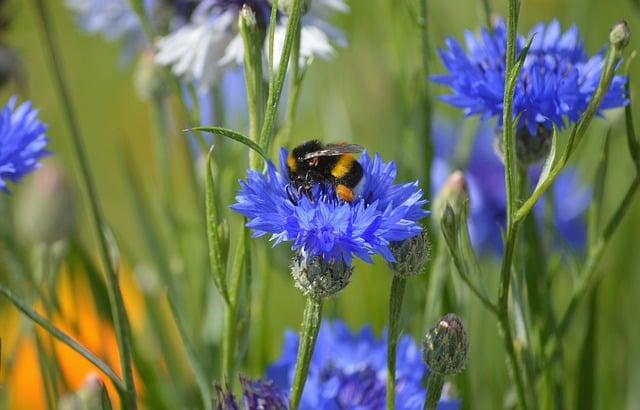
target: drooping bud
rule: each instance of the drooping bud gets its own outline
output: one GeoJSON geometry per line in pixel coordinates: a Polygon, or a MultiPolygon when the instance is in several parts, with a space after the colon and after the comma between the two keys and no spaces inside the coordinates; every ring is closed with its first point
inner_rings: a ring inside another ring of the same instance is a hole
{"type": "MultiPolygon", "coordinates": [[[[278,0],[278,10],[284,14],[288,15],[292,12],[294,4],[297,0],[278,0]]],[[[309,11],[311,4],[311,0],[298,0],[302,2],[301,7],[301,15],[305,14],[309,11]]],[[[269,0],[270,3],[273,4],[275,0],[269,0]]]]}
{"type": "MultiPolygon", "coordinates": [[[[552,128],[547,128],[543,123],[538,123],[535,135],[532,135],[526,126],[519,127],[516,131],[516,154],[519,166],[527,167],[543,161],[549,154],[553,140],[553,132],[552,128]]],[[[497,153],[501,158],[504,158],[504,151],[503,136],[501,132],[496,135],[494,146],[497,153]]]]}
{"type": "Polygon", "coordinates": [[[62,410],[110,410],[112,407],[105,385],[98,375],[92,373],[86,378],[82,387],[74,393],[66,395],[60,400],[58,407],[62,410]]]}
{"type": "Polygon", "coordinates": [[[408,277],[422,273],[430,257],[430,244],[427,231],[425,229],[418,235],[403,241],[394,243],[390,247],[392,253],[397,262],[389,263],[389,265],[395,274],[404,277],[408,277]]]}
{"type": "Polygon", "coordinates": [[[631,33],[629,27],[626,21],[622,20],[614,25],[610,32],[609,38],[611,44],[617,51],[621,51],[630,43],[631,33]]]}
{"type": "Polygon", "coordinates": [[[68,237],[74,227],[75,219],[75,205],[73,189],[67,176],[61,166],[52,161],[47,161],[42,168],[28,180],[16,199],[15,216],[16,229],[19,236],[26,241],[33,243],[39,243],[52,244],[57,241],[68,237]]]}
{"type": "Polygon", "coordinates": [[[436,325],[429,330],[423,341],[423,358],[429,367],[431,371],[443,375],[460,373],[466,365],[468,349],[468,336],[461,320],[456,314],[448,314],[438,321],[436,325]]]}
{"type": "Polygon", "coordinates": [[[436,197],[434,204],[434,214],[436,218],[436,222],[438,222],[442,219],[446,206],[449,205],[454,213],[458,214],[469,197],[465,177],[462,171],[457,170],[450,174],[450,175],[436,197]]]}
{"type": "Polygon", "coordinates": [[[161,98],[168,93],[167,87],[165,81],[166,76],[163,71],[164,69],[155,62],[155,57],[154,52],[150,50],[146,50],[141,55],[136,66],[134,77],[134,85],[139,98],[144,101],[152,100],[161,98]]]}
{"type": "Polygon", "coordinates": [[[304,295],[319,299],[335,295],[342,290],[348,285],[353,271],[353,267],[347,265],[343,260],[336,260],[326,261],[319,257],[308,257],[298,254],[292,258],[291,273],[296,287],[301,290],[304,295]]]}

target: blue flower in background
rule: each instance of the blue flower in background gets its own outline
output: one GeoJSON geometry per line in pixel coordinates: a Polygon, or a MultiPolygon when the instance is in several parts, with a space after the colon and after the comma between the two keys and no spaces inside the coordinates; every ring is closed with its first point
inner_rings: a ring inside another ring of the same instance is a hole
{"type": "MultiPolygon", "coordinates": [[[[604,60],[602,52],[590,57],[584,52],[584,44],[575,25],[562,34],[559,22],[555,20],[547,25],[540,23],[531,30],[529,36],[535,36],[516,85],[514,104],[514,115],[522,114],[520,125],[526,128],[531,136],[536,136],[541,125],[548,130],[554,124],[562,129],[566,121],[576,122],[588,104],[598,84],[604,60]]],[[[480,37],[465,31],[466,51],[454,37],[446,39],[446,49],[441,49],[439,54],[448,73],[431,77],[433,81],[447,85],[451,88],[452,94],[440,97],[443,101],[462,109],[466,115],[480,115],[484,118],[497,117],[501,127],[505,76],[506,32],[504,20],[499,20],[492,33],[482,28],[480,37]]],[[[599,109],[602,110],[626,105],[628,101],[624,89],[627,78],[616,75],[599,109]]],[[[517,36],[517,52],[521,52],[526,42],[524,37],[517,36]]]]}
{"type": "Polygon", "coordinates": [[[418,222],[429,213],[423,208],[427,201],[422,196],[422,191],[416,182],[401,184],[393,183],[398,172],[393,162],[385,163],[377,153],[372,159],[367,153],[363,153],[359,161],[363,168],[365,181],[360,195],[351,203],[337,199],[333,186],[319,183],[312,187],[312,201],[308,196],[291,189],[286,163],[287,151],[283,148],[280,154],[281,172],[277,171],[275,166],[270,162],[266,174],[250,170],[247,181],[240,181],[241,187],[231,208],[249,218],[248,227],[252,228],[255,237],[270,233],[274,246],[285,241],[292,242],[292,249],[307,257],[321,257],[327,260],[342,260],[350,266],[354,255],[370,263],[373,254],[381,254],[387,261],[395,261],[389,247],[391,242],[404,240],[419,234],[423,230],[418,222]]]}
{"type": "Polygon", "coordinates": [[[8,193],[7,180],[16,183],[25,175],[40,167],[39,159],[48,154],[46,147],[49,140],[45,134],[47,126],[38,119],[38,111],[33,109],[30,102],[25,102],[16,108],[16,97],[12,97],[0,113],[0,189],[8,193]]]}
{"type": "MultiPolygon", "coordinates": [[[[244,408],[248,410],[258,409],[283,410],[288,408],[288,399],[283,391],[271,381],[251,380],[240,376],[244,408]]],[[[217,400],[217,410],[239,410],[240,408],[232,392],[226,391],[219,385],[215,384],[217,400]]]]}
{"type": "MultiPolygon", "coordinates": [[[[506,192],[504,182],[504,164],[493,148],[493,133],[489,127],[481,127],[474,141],[467,161],[457,160],[455,149],[459,142],[454,127],[444,122],[436,122],[432,133],[436,151],[432,169],[431,192],[437,192],[441,189],[449,174],[457,169],[463,170],[468,187],[470,204],[469,230],[473,245],[479,251],[502,252],[502,233],[506,227],[506,192]]],[[[567,167],[558,177],[546,196],[552,195],[551,205],[543,197],[536,206],[534,212],[539,223],[548,222],[553,225],[560,235],[561,240],[566,242],[575,250],[581,250],[584,246],[586,237],[585,212],[591,202],[591,190],[581,183],[579,171],[567,167]],[[550,212],[551,219],[546,218],[550,212]]],[[[530,178],[535,184],[540,173],[540,167],[530,168],[530,178]]]]}
{"type": "MultiPolygon", "coordinates": [[[[300,405],[300,409],[359,409],[363,410],[386,409],[387,347],[386,335],[378,339],[370,327],[363,327],[359,333],[351,333],[343,322],[337,320],[331,323],[326,322],[321,325],[315,350],[312,357],[307,380],[300,405]]],[[[397,363],[396,408],[400,410],[422,409],[426,394],[424,382],[429,370],[422,360],[422,352],[410,336],[404,335],[399,340],[397,354],[397,363]]],[[[275,382],[281,389],[288,391],[293,380],[299,337],[295,332],[287,330],[281,358],[267,368],[267,377],[275,382]]],[[[444,397],[441,401],[437,409],[446,410],[460,409],[460,402],[444,397]]]]}

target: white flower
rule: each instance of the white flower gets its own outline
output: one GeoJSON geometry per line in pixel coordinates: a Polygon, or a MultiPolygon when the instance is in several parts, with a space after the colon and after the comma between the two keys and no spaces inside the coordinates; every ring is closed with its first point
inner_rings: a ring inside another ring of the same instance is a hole
{"type": "Polygon", "coordinates": [[[158,51],[156,57],[157,63],[172,67],[172,72],[187,81],[195,81],[203,91],[212,87],[221,78],[224,68],[221,62],[227,48],[234,38],[234,31],[238,16],[237,10],[229,9],[208,19],[190,22],[157,42],[158,51]]]}

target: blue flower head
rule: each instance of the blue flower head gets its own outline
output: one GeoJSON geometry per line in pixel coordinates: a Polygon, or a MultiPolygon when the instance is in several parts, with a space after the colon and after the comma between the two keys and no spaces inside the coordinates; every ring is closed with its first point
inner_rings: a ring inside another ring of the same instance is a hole
{"type": "Polygon", "coordinates": [[[21,178],[39,167],[39,159],[48,154],[46,148],[48,140],[45,134],[47,126],[38,119],[38,111],[33,109],[30,102],[25,102],[16,108],[16,98],[12,97],[0,113],[0,189],[8,193],[7,181],[17,183],[21,178]]]}
{"type": "Polygon", "coordinates": [[[233,393],[224,389],[219,384],[215,384],[217,407],[218,410],[261,409],[266,409],[283,410],[288,408],[288,400],[284,392],[271,381],[257,380],[248,379],[241,376],[240,379],[244,406],[239,406],[233,393]]]}
{"type": "MultiPolygon", "coordinates": [[[[468,188],[470,205],[469,226],[471,240],[476,250],[487,252],[500,252],[502,248],[502,233],[506,227],[506,192],[504,182],[504,164],[493,148],[493,132],[487,127],[481,127],[475,138],[467,161],[461,162],[456,157],[455,149],[457,142],[455,128],[441,121],[435,123],[433,133],[436,151],[432,169],[431,191],[437,192],[441,189],[449,174],[458,168],[463,171],[468,188]]],[[[586,233],[584,218],[591,199],[591,190],[581,183],[579,172],[575,169],[569,168],[559,174],[553,186],[545,196],[551,197],[551,201],[540,200],[536,206],[534,212],[540,226],[545,222],[545,218],[550,214],[553,225],[558,232],[561,240],[570,245],[575,251],[584,248],[586,233]]],[[[534,167],[529,170],[531,180],[535,183],[540,175],[540,167],[534,167]]]]}
{"type": "MultiPolygon", "coordinates": [[[[337,320],[331,323],[323,323],[319,331],[317,344],[311,360],[308,377],[300,404],[300,409],[352,409],[369,410],[386,408],[387,346],[386,334],[381,338],[376,338],[370,327],[364,327],[359,333],[352,333],[343,322],[337,320]]],[[[424,383],[428,370],[421,357],[420,349],[409,335],[404,335],[399,340],[397,352],[397,361],[396,408],[400,410],[422,409],[426,395],[424,383]]],[[[282,356],[267,368],[267,378],[273,380],[282,390],[288,390],[292,384],[299,341],[299,336],[294,331],[286,331],[282,356]]],[[[437,409],[460,409],[460,401],[446,399],[442,399],[437,409]]]]}
{"type": "Polygon", "coordinates": [[[421,233],[422,229],[418,221],[429,214],[423,207],[427,203],[417,182],[398,184],[394,183],[397,173],[396,165],[392,162],[385,163],[377,153],[372,159],[367,153],[363,153],[359,161],[364,171],[364,181],[361,193],[351,203],[339,200],[331,184],[317,183],[311,188],[312,195],[306,195],[292,188],[286,165],[287,151],[282,149],[280,155],[280,173],[270,161],[266,174],[250,170],[246,181],[240,181],[241,187],[231,208],[249,218],[248,227],[252,228],[255,238],[270,233],[274,246],[283,242],[291,242],[292,249],[306,257],[320,257],[326,260],[344,261],[349,266],[354,256],[371,263],[373,254],[380,254],[388,261],[395,261],[389,247],[392,242],[405,240],[421,233]]]}
{"type": "MultiPolygon", "coordinates": [[[[567,122],[577,122],[590,101],[599,81],[604,61],[602,52],[590,57],[585,52],[583,42],[575,25],[562,34],[558,20],[554,20],[547,25],[540,23],[531,30],[529,35],[535,38],[527,55],[515,89],[514,106],[514,115],[521,115],[520,126],[526,128],[531,136],[537,135],[540,125],[549,130],[554,123],[560,130],[567,122]]],[[[491,33],[485,28],[478,37],[470,32],[465,33],[466,50],[455,38],[446,39],[446,48],[439,51],[440,57],[448,73],[431,77],[433,81],[449,86],[453,93],[441,97],[443,101],[464,110],[466,115],[480,115],[484,118],[498,117],[500,127],[502,119],[507,35],[504,20],[500,19],[491,33]]],[[[600,110],[623,106],[628,103],[625,89],[626,77],[615,76],[609,90],[601,104],[600,110]]],[[[524,37],[517,35],[517,52],[522,51],[526,42],[524,37]]]]}

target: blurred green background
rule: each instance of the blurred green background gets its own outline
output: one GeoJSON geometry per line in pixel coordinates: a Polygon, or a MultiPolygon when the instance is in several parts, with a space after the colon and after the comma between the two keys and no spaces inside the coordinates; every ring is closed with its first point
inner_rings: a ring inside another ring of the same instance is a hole
{"type": "MultiPolygon", "coordinates": [[[[315,137],[327,140],[350,139],[399,163],[405,179],[421,178],[420,144],[411,137],[406,101],[415,89],[421,56],[419,35],[402,0],[349,0],[351,12],[334,20],[348,35],[349,47],[339,51],[334,61],[313,63],[305,80],[294,137],[295,143],[315,137]]],[[[131,154],[148,196],[159,199],[159,176],[156,171],[150,107],[137,98],[133,85],[133,65],[121,64],[120,45],[81,32],[61,0],[52,0],[51,6],[62,49],[65,68],[105,215],[122,247],[127,264],[136,267],[150,257],[142,243],[142,236],[123,168],[123,151],[131,154]]],[[[597,291],[597,359],[595,370],[596,409],[640,409],[640,328],[637,313],[640,309],[640,203],[636,197],[631,211],[614,239],[600,268],[606,274],[597,291]]],[[[27,85],[19,99],[32,99],[47,124],[54,158],[75,174],[77,170],[63,113],[53,83],[31,0],[11,1],[15,19],[4,41],[19,50],[26,71],[27,85]]],[[[626,19],[634,36],[630,48],[637,48],[640,25],[640,9],[628,0],[523,0],[519,32],[526,33],[537,21],[558,18],[565,29],[572,23],[579,27],[589,53],[596,52],[607,43],[609,27],[618,19],[626,19]]],[[[471,333],[471,352],[468,366],[463,376],[470,397],[463,397],[466,408],[498,408],[508,382],[501,342],[493,319],[472,297],[469,307],[460,312],[471,333]]],[[[359,262],[351,286],[327,306],[327,317],[340,316],[354,328],[371,323],[379,333],[386,323],[390,272],[381,260],[370,266],[359,262]]],[[[271,269],[268,311],[269,361],[277,357],[285,328],[297,328],[301,320],[303,298],[292,285],[287,272],[288,250],[271,251],[265,238],[256,241],[258,266],[271,269]]],[[[608,126],[612,127],[612,159],[606,185],[608,206],[605,215],[618,203],[631,178],[634,170],[627,154],[622,113],[617,111],[595,121],[578,155],[587,182],[593,179],[594,161],[608,126]]],[[[481,1],[447,1],[430,0],[429,5],[429,30],[434,48],[442,46],[445,36],[461,37],[465,29],[474,30],[483,24],[481,1]]],[[[193,231],[194,246],[206,246],[198,241],[200,217],[197,199],[178,182],[187,177],[185,157],[173,150],[178,172],[173,175],[179,189],[174,202],[186,226],[193,231]]],[[[568,367],[576,370],[565,380],[568,395],[573,396],[578,369],[577,355],[585,328],[586,307],[583,303],[565,346],[568,367]]],[[[234,182],[246,174],[242,166],[219,170],[227,205],[238,185],[234,182]]],[[[88,244],[93,243],[84,205],[80,207],[79,231],[88,244]]],[[[464,121],[460,113],[436,101],[435,112],[455,122],[464,121]]],[[[499,271],[491,261],[483,267],[488,282],[494,284],[499,271]]],[[[632,97],[638,96],[638,62],[632,63],[632,97]]],[[[567,280],[555,296],[559,308],[565,307],[567,280]]],[[[175,124],[171,131],[172,145],[185,136],[180,132],[181,124],[175,124]]],[[[424,291],[427,278],[414,278],[414,293],[424,291]]],[[[247,130],[240,113],[227,126],[247,130]]],[[[410,323],[414,313],[409,299],[404,310],[405,323],[410,323]]],[[[229,143],[224,146],[243,160],[244,149],[229,143]]],[[[505,1],[492,1],[495,13],[504,13],[505,1]]],[[[419,338],[424,329],[411,325],[412,336],[419,338]]],[[[432,72],[443,71],[433,53],[432,72]]],[[[238,226],[239,218],[230,215],[232,231],[238,226]]],[[[0,100],[6,101],[12,92],[5,90],[0,100]]],[[[444,91],[433,86],[434,96],[444,91]]],[[[637,101],[633,112],[640,113],[637,101]]],[[[15,186],[16,196],[22,187],[15,186]]],[[[214,304],[207,309],[220,308],[214,304]]]]}

